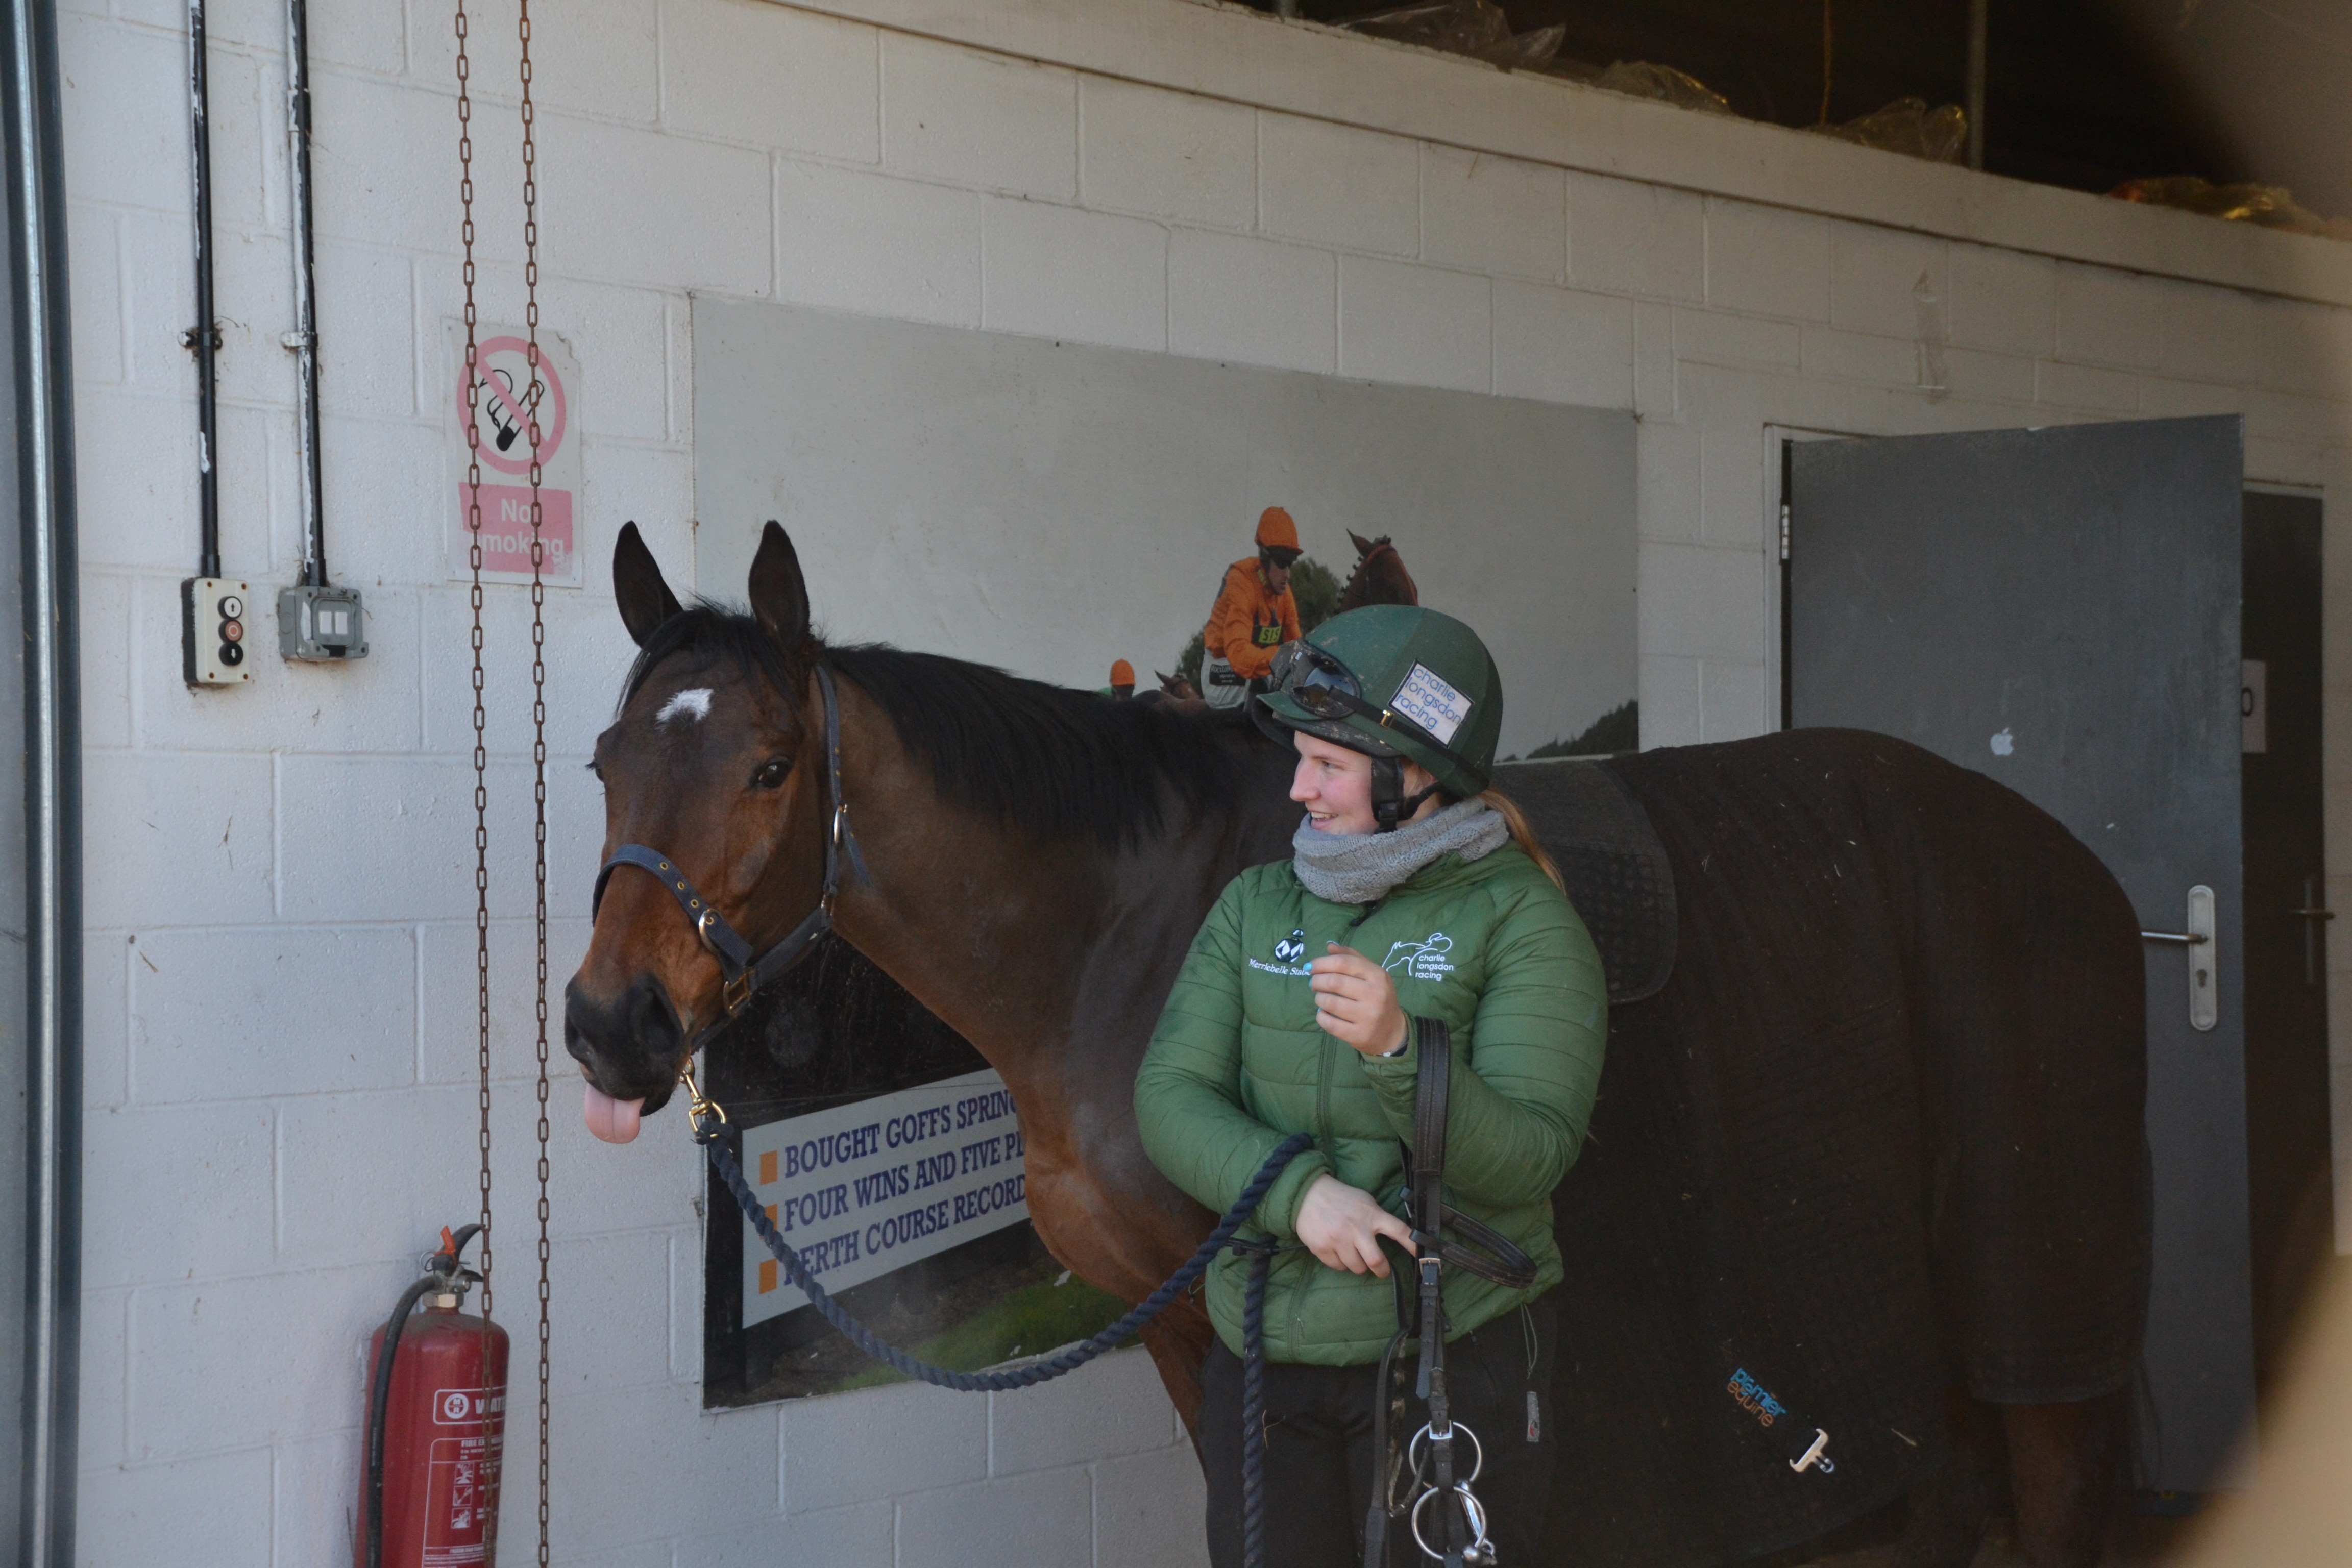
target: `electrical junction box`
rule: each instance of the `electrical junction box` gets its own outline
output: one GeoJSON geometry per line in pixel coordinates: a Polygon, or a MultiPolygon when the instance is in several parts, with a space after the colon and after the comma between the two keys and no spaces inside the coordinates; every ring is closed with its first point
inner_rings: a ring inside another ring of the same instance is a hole
{"type": "Polygon", "coordinates": [[[245,582],[213,578],[183,579],[183,629],[184,680],[193,687],[239,685],[249,682],[247,621],[250,585],[245,582]]]}
{"type": "Polygon", "coordinates": [[[278,591],[279,649],[288,660],[331,661],[362,658],[367,656],[363,609],[358,590],[331,586],[297,586],[278,591]]]}

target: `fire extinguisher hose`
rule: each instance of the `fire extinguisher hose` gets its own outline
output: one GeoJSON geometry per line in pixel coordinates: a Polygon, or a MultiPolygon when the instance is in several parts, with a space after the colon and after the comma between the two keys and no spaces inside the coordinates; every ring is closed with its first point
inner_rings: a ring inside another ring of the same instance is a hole
{"type": "Polygon", "coordinates": [[[429,1291],[453,1289],[462,1273],[457,1258],[464,1247],[480,1229],[479,1225],[468,1225],[456,1231],[446,1250],[430,1256],[432,1265],[446,1258],[446,1268],[431,1267],[404,1290],[387,1322],[372,1375],[372,1394],[366,1438],[367,1491],[367,1568],[382,1568],[383,1526],[383,1501],[387,1411],[398,1342],[416,1302],[429,1291]]]}

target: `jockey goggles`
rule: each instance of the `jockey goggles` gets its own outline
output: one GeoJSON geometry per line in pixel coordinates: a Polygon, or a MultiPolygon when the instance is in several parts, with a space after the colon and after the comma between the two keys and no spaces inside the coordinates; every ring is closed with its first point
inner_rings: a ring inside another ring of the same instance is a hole
{"type": "Polygon", "coordinates": [[[1413,721],[1364,699],[1360,680],[1344,662],[1302,637],[1285,645],[1276,656],[1269,672],[1271,685],[1318,719],[1339,721],[1352,716],[1367,719],[1432,750],[1475,778],[1486,778],[1486,773],[1413,721]]]}

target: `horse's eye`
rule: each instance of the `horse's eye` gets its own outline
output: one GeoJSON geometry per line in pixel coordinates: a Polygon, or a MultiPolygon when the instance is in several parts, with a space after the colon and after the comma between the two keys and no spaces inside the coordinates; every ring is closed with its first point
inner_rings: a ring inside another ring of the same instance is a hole
{"type": "Polygon", "coordinates": [[[781,788],[791,770],[790,761],[783,759],[773,759],[765,763],[755,774],[752,782],[753,787],[765,790],[773,790],[781,788]]]}

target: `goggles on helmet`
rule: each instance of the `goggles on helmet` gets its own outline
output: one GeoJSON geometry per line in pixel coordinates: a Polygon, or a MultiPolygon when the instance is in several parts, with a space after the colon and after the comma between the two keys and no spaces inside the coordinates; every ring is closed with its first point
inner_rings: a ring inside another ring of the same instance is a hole
{"type": "Polygon", "coordinates": [[[1317,719],[1337,721],[1354,716],[1365,718],[1436,752],[1472,776],[1483,779],[1486,774],[1411,719],[1365,700],[1360,680],[1347,664],[1301,637],[1283,646],[1268,672],[1274,688],[1317,719]]]}
{"type": "Polygon", "coordinates": [[[1319,718],[1339,720],[1355,712],[1378,718],[1379,710],[1362,701],[1360,683],[1343,662],[1300,637],[1281,647],[1269,671],[1272,687],[1290,696],[1303,709],[1319,718]]]}

